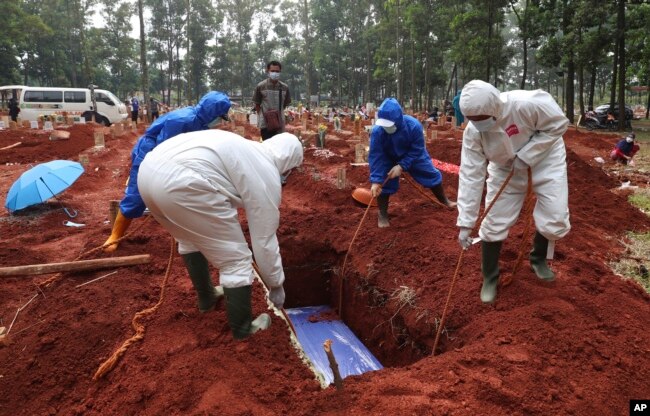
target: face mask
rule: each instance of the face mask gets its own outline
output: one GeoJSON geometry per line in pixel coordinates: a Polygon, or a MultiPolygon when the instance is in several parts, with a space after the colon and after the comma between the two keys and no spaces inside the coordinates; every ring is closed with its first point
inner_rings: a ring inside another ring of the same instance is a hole
{"type": "Polygon", "coordinates": [[[633,141],[634,140],[630,137],[627,137],[626,140],[627,143],[632,143],[633,141]]]}
{"type": "Polygon", "coordinates": [[[490,117],[484,120],[478,121],[476,121],[472,120],[471,122],[477,130],[481,131],[482,132],[488,131],[496,124],[496,120],[492,117],[490,117]]]}
{"type": "Polygon", "coordinates": [[[392,134],[396,132],[397,128],[394,124],[393,126],[387,127],[382,127],[385,131],[388,134],[392,134]]]}
{"type": "Polygon", "coordinates": [[[221,120],[221,117],[218,117],[213,120],[213,121],[208,124],[208,128],[212,128],[219,124],[221,120]]]}
{"type": "Polygon", "coordinates": [[[280,76],[280,73],[278,72],[269,72],[269,78],[272,80],[279,80],[280,76]]]}

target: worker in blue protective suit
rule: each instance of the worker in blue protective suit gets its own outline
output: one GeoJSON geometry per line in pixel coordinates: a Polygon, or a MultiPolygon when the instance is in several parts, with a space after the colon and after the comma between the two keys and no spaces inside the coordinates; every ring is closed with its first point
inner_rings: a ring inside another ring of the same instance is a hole
{"type": "Polygon", "coordinates": [[[379,209],[378,220],[379,228],[389,227],[388,209],[389,197],[397,191],[399,186],[399,177],[403,171],[409,172],[414,180],[426,188],[430,188],[437,199],[450,209],[455,207],[456,203],[448,200],[442,186],[442,174],[433,164],[432,160],[425,147],[423,128],[420,122],[412,116],[404,115],[398,102],[393,98],[386,98],[378,110],[376,122],[371,134],[369,158],[371,189],[372,196],[377,198],[377,204],[379,209]]]}
{"type": "Polygon", "coordinates": [[[133,219],[142,216],[146,207],[139,193],[137,182],[138,171],[141,163],[145,156],[158,145],[170,138],[182,133],[205,130],[216,124],[220,118],[225,118],[232,104],[226,94],[216,91],[211,91],[203,97],[196,106],[183,108],[167,113],[153,122],[136,143],[131,154],[132,163],[129,177],[124,197],[120,203],[120,209],[113,226],[111,235],[103,245],[106,252],[112,252],[116,250],[118,245],[115,241],[122,237],[133,219]]]}
{"type": "Polygon", "coordinates": [[[461,90],[457,90],[457,95],[453,98],[452,103],[452,105],[454,109],[454,113],[456,120],[456,125],[457,127],[462,125],[464,121],[464,117],[462,112],[460,108],[460,102],[461,90]]]}

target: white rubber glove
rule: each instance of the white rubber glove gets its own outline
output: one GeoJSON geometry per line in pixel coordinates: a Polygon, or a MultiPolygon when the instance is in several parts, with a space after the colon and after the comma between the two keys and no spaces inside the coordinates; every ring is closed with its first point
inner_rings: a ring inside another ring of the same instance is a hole
{"type": "Polygon", "coordinates": [[[371,186],[371,193],[372,197],[376,198],[377,197],[381,194],[382,190],[382,185],[377,183],[373,183],[371,186]]]}
{"type": "Polygon", "coordinates": [[[283,306],[285,299],[285,292],[283,286],[278,287],[270,289],[269,294],[269,299],[275,306],[277,308],[281,309],[283,306]]]}
{"type": "Polygon", "coordinates": [[[461,247],[462,248],[466,250],[467,249],[471,246],[472,242],[472,238],[470,237],[471,229],[472,228],[464,227],[460,227],[459,235],[458,237],[458,241],[461,247]]]}
{"type": "Polygon", "coordinates": [[[527,170],[529,166],[522,160],[518,157],[516,157],[514,161],[513,166],[515,170],[527,170]]]}
{"type": "Polygon", "coordinates": [[[401,174],[403,169],[402,168],[400,165],[395,165],[388,173],[388,175],[387,175],[389,179],[393,179],[399,177],[401,174]]]}

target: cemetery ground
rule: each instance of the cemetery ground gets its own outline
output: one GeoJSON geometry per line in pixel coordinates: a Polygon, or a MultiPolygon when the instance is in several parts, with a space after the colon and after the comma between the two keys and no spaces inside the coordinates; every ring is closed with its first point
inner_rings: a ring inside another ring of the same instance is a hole
{"type": "MultiPolygon", "coordinates": [[[[49,140],[50,132],[28,129],[0,130],[0,189],[4,195],[20,174],[32,165],[55,159],[85,160],[85,173],[56,199],[10,214],[5,210],[0,215],[0,265],[6,267],[149,254],[150,263],[118,268],[44,275],[0,277],[0,326],[11,329],[0,347],[0,415],[201,415],[437,414],[627,415],[630,399],[650,399],[650,302],[648,278],[639,267],[649,260],[642,243],[650,229],[650,219],[642,210],[650,176],[650,152],[644,139],[636,167],[614,165],[607,157],[620,135],[593,133],[571,127],[566,135],[572,231],[557,244],[552,268],[558,273],[555,283],[541,283],[525,262],[492,307],[480,304],[480,248],[476,244],[465,254],[452,295],[437,352],[432,349],[460,252],[457,242],[456,212],[437,206],[404,178],[390,204],[391,228],[377,229],[375,207],[363,219],[366,209],[349,196],[355,187],[369,187],[367,165],[356,163],[367,138],[348,121],[338,133],[328,126],[324,150],[317,146],[317,124],[301,125],[299,120],[288,128],[305,140],[305,163],[291,174],[283,190],[279,238],[286,278],[286,308],[330,304],[386,368],[344,379],[342,389],[323,388],[290,339],[292,330],[275,314],[271,327],[242,342],[232,339],[223,306],[203,315],[198,312],[190,279],[168,233],[148,216],[133,221],[131,233],[111,256],[98,249],[110,233],[110,201],[121,199],[130,164],[130,150],[144,128],[115,135],[104,129],[105,146],[95,147],[96,125],[67,126],[68,140],[49,140]],[[96,371],[133,333],[133,315],[158,303],[171,256],[166,292],[158,309],[140,321],[146,328],[143,339],[131,345],[111,372],[94,381],[96,371]],[[79,212],[72,220],[62,211],[61,204],[79,212]],[[65,226],[67,220],[84,226],[65,226]]],[[[460,164],[461,133],[446,126],[432,126],[426,145],[432,157],[451,166],[460,164]]],[[[501,253],[501,274],[510,274],[521,251],[529,251],[532,235],[522,242],[526,221],[522,217],[512,230],[501,253]]],[[[259,140],[258,130],[241,120],[219,126],[259,140]]],[[[253,314],[268,310],[263,287],[254,283],[253,314]]],[[[443,172],[446,194],[455,200],[459,180],[456,174],[443,172]]]]}

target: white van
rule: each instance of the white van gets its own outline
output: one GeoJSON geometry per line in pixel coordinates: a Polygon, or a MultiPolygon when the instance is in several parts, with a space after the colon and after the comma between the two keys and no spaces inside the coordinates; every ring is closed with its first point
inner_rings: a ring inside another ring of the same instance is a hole
{"type": "MultiPolygon", "coordinates": [[[[38,120],[38,116],[64,112],[71,113],[79,113],[88,121],[92,119],[93,109],[90,89],[84,88],[65,88],[43,87],[13,86],[1,86],[0,91],[0,96],[3,103],[7,102],[13,96],[17,97],[20,108],[19,118],[23,120],[38,120]]],[[[128,115],[126,107],[116,96],[109,91],[100,89],[94,89],[97,107],[96,112],[96,121],[107,126],[113,123],[125,120],[128,115]]]]}

